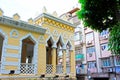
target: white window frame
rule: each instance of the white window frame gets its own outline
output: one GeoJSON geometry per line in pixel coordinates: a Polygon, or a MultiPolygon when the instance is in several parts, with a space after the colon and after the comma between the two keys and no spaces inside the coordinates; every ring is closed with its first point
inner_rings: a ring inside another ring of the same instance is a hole
{"type": "Polygon", "coordinates": [[[117,55],[114,59],[115,62],[115,66],[120,66],[120,56],[118,56],[117,55]],[[118,59],[117,61],[117,56],[118,58],[118,59]]]}
{"type": "Polygon", "coordinates": [[[110,58],[105,58],[103,59],[102,60],[102,67],[110,67],[111,65],[111,63],[110,58]],[[105,65],[104,64],[104,62],[108,63],[105,65]],[[109,63],[109,66],[108,64],[109,63]]]}
{"type": "Polygon", "coordinates": [[[88,47],[86,51],[88,53],[94,53],[95,51],[95,47],[93,45],[92,47],[88,47]]]}
{"type": "Polygon", "coordinates": [[[105,44],[101,44],[101,51],[108,51],[108,43],[103,43],[105,44]],[[104,48],[104,49],[103,50],[103,48],[104,48]]]}

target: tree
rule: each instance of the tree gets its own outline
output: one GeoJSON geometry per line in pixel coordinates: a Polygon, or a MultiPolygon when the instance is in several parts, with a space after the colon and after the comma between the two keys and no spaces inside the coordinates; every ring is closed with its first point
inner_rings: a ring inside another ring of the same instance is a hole
{"type": "Polygon", "coordinates": [[[112,52],[114,54],[120,54],[120,0],[79,0],[80,5],[81,3],[81,9],[76,13],[78,17],[78,18],[83,20],[85,28],[86,27],[88,27],[94,30],[96,30],[100,32],[109,28],[110,34],[109,43],[109,47],[111,48],[109,48],[112,52]]]}
{"type": "Polygon", "coordinates": [[[109,37],[110,35],[109,40],[109,50],[111,50],[113,54],[118,55],[120,55],[120,22],[119,22],[115,25],[114,26],[110,32],[110,34],[109,37]]]}

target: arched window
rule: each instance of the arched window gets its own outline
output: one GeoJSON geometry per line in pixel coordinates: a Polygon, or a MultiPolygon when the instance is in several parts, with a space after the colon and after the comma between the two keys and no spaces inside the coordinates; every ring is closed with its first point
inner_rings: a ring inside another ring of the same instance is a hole
{"type": "Polygon", "coordinates": [[[2,51],[4,38],[1,34],[0,37],[0,61],[1,63],[2,55],[2,51]]]}
{"type": "Polygon", "coordinates": [[[30,36],[22,40],[22,45],[21,58],[21,63],[20,70],[22,74],[34,74],[35,70],[34,56],[34,51],[35,47],[34,49],[35,45],[35,42],[30,36]]]}

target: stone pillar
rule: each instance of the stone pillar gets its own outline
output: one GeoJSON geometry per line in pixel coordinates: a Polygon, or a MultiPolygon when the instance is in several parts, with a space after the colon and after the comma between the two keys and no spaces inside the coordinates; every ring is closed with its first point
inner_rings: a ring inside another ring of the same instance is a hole
{"type": "Polygon", "coordinates": [[[76,75],[75,62],[75,52],[72,50],[70,50],[70,66],[71,66],[70,70],[72,75],[75,76],[76,75]],[[73,75],[73,73],[74,73],[74,74],[73,75]]]}
{"type": "Polygon", "coordinates": [[[56,73],[56,48],[57,48],[56,44],[53,44],[52,49],[52,64],[53,68],[52,69],[53,73],[56,73]]]}

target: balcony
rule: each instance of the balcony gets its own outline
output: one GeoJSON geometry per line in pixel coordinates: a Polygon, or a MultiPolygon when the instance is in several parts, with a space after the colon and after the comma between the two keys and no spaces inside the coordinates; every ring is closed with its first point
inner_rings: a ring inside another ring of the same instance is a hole
{"type": "Polygon", "coordinates": [[[100,44],[105,43],[109,42],[108,41],[109,35],[107,34],[108,35],[103,35],[99,37],[100,41],[100,44]]]}
{"type": "Polygon", "coordinates": [[[82,74],[80,75],[84,74],[87,74],[87,71],[83,68],[77,68],[76,70],[76,74],[80,74],[78,75],[82,74]]]}
{"type": "Polygon", "coordinates": [[[74,43],[76,47],[81,46],[83,46],[84,42],[81,40],[77,40],[79,41],[75,41],[74,43]]]}
{"type": "Polygon", "coordinates": [[[84,54],[76,54],[75,58],[77,62],[78,61],[85,59],[84,58],[84,54]]]}
{"type": "Polygon", "coordinates": [[[100,68],[102,69],[102,72],[106,73],[106,72],[110,73],[115,72],[115,67],[109,66],[108,67],[104,67],[100,68]]]}

